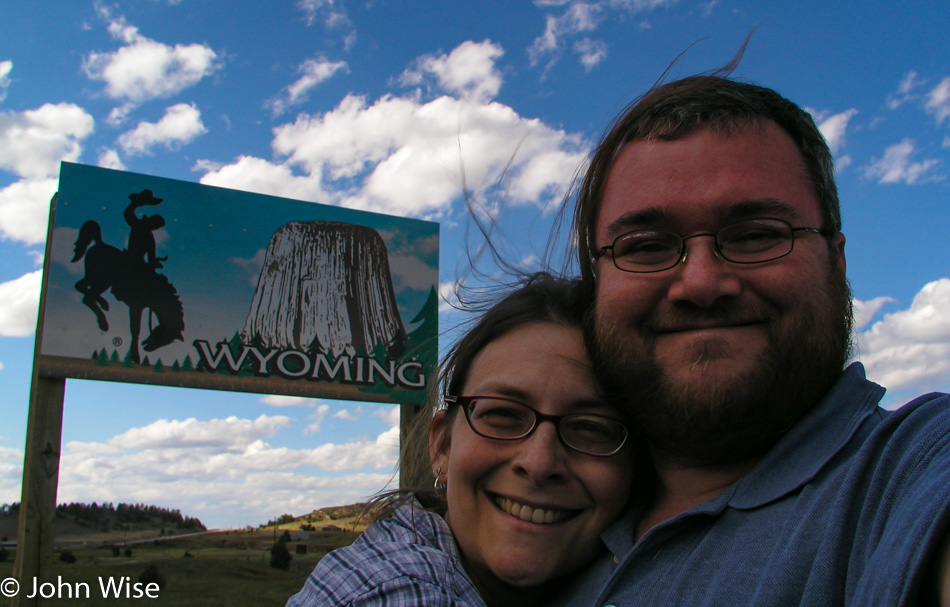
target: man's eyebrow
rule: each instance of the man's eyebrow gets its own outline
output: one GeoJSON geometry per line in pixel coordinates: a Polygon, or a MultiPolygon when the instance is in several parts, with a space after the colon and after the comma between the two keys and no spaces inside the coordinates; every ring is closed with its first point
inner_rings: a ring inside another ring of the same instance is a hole
{"type": "Polygon", "coordinates": [[[648,207],[648,208],[627,212],[616,218],[607,225],[604,234],[607,240],[611,242],[618,236],[630,231],[643,228],[670,228],[673,223],[673,213],[657,207],[648,207]]]}
{"type": "MultiPolygon", "coordinates": [[[[738,202],[723,208],[718,214],[719,226],[708,226],[708,229],[718,229],[730,223],[753,218],[772,217],[780,219],[793,220],[799,217],[795,207],[788,203],[774,198],[765,198],[738,202]]],[[[667,209],[656,207],[648,207],[622,214],[606,226],[604,235],[610,243],[617,237],[627,232],[639,229],[659,229],[675,231],[676,227],[675,213],[667,209]]],[[[688,207],[688,202],[675,207],[677,208],[688,207]]]]}
{"type": "Polygon", "coordinates": [[[734,204],[725,209],[721,216],[721,221],[739,221],[744,219],[770,217],[781,219],[794,219],[798,217],[795,207],[788,203],[774,198],[761,199],[744,201],[734,204]]]}

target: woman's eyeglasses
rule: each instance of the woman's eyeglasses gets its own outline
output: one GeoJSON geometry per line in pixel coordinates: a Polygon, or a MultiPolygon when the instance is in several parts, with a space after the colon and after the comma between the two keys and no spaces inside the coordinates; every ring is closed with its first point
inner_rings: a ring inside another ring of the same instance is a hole
{"type": "Polygon", "coordinates": [[[555,425],[559,439],[567,448],[596,457],[607,457],[615,454],[621,450],[629,433],[627,427],[618,420],[595,414],[579,413],[563,415],[546,415],[519,401],[496,396],[445,396],[444,401],[449,404],[456,404],[462,407],[465,416],[472,430],[481,437],[497,440],[517,440],[528,437],[541,422],[549,421],[555,425]]]}

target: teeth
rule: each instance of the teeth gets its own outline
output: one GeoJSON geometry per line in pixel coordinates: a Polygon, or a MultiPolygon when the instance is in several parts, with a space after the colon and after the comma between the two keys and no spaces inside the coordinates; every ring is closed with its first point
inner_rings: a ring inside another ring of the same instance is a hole
{"type": "Polygon", "coordinates": [[[569,514],[567,511],[559,510],[547,510],[540,508],[535,508],[515,502],[507,498],[495,497],[496,503],[502,510],[519,519],[525,521],[529,521],[536,524],[550,524],[558,522],[565,519],[569,514]]]}

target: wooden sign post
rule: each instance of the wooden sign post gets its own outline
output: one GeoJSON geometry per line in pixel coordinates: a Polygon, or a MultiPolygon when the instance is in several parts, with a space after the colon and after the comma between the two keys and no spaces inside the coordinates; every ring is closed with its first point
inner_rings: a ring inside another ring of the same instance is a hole
{"type": "MultiPolygon", "coordinates": [[[[55,516],[61,444],[63,409],[66,379],[41,376],[39,362],[42,339],[42,320],[45,314],[46,294],[44,289],[40,295],[39,318],[35,339],[34,359],[29,408],[18,526],[17,545],[13,576],[20,584],[20,591],[13,599],[13,606],[36,605],[39,598],[30,599],[25,596],[35,580],[39,583],[52,582],[53,523],[55,516]]],[[[51,258],[52,238],[57,196],[51,199],[43,273],[47,274],[51,258]]]]}

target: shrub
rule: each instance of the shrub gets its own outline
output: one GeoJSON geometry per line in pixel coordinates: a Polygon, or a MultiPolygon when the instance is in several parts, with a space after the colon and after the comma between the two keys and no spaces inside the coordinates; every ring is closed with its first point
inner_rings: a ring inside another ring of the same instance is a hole
{"type": "Polygon", "coordinates": [[[166,580],[164,576],[159,571],[156,564],[150,562],[139,576],[138,581],[144,585],[151,584],[153,583],[158,585],[159,589],[161,589],[165,586],[166,580]]]}
{"type": "Polygon", "coordinates": [[[125,552],[124,550],[124,554],[126,557],[130,557],[132,556],[132,552],[131,548],[126,548],[125,552]]]}
{"type": "Polygon", "coordinates": [[[289,570],[292,557],[284,541],[278,540],[270,550],[271,553],[270,566],[277,569],[284,570],[289,570]]]}
{"type": "Polygon", "coordinates": [[[77,557],[68,549],[63,549],[59,556],[59,560],[64,563],[69,564],[77,562],[77,557]]]}

